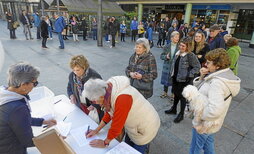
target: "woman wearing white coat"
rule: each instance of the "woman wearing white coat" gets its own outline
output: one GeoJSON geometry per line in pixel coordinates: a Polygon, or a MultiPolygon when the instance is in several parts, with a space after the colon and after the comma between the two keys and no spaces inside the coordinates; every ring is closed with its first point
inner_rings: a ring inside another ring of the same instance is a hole
{"type": "Polygon", "coordinates": [[[194,118],[192,122],[193,126],[192,135],[192,140],[190,150],[190,154],[200,154],[203,149],[204,153],[215,154],[214,145],[214,133],[218,132],[222,126],[225,117],[227,112],[233,96],[235,96],[239,93],[241,80],[229,69],[230,63],[229,57],[225,50],[221,48],[218,48],[207,53],[205,57],[207,61],[204,67],[200,69],[200,76],[194,80],[194,86],[190,85],[184,88],[183,92],[183,96],[190,102],[191,109],[194,114],[194,118]]]}

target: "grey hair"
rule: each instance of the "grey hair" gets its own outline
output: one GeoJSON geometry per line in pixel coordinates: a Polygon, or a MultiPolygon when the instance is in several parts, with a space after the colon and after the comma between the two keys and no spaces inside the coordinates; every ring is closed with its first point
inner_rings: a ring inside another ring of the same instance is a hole
{"type": "Polygon", "coordinates": [[[15,64],[10,66],[8,70],[8,86],[12,87],[16,87],[17,88],[21,86],[23,84],[31,82],[34,80],[36,80],[40,74],[39,68],[35,67],[28,63],[22,62],[15,64]]]}
{"type": "Polygon", "coordinates": [[[106,81],[99,79],[89,79],[84,85],[84,89],[82,93],[82,97],[84,98],[88,98],[89,100],[94,101],[99,100],[100,97],[105,95],[106,94],[106,90],[108,87],[108,85],[106,81]]]}
{"type": "Polygon", "coordinates": [[[179,35],[181,34],[177,31],[173,31],[171,34],[171,40],[174,36],[179,35]]]}
{"type": "Polygon", "coordinates": [[[140,38],[136,41],[136,45],[138,45],[142,44],[144,47],[145,49],[146,47],[146,52],[145,50],[146,53],[150,52],[150,45],[148,39],[144,38],[140,38]]]}
{"type": "Polygon", "coordinates": [[[41,20],[45,20],[44,21],[46,20],[46,16],[41,16],[41,20]]]}

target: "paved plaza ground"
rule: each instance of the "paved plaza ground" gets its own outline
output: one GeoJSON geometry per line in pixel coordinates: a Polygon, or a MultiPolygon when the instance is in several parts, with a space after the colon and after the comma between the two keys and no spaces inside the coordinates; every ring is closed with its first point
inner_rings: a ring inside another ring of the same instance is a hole
{"type": "MultiPolygon", "coordinates": [[[[65,41],[65,50],[58,49],[59,43],[55,34],[52,40],[48,40],[47,45],[50,49],[41,49],[41,40],[26,40],[21,26],[17,29],[17,40],[10,40],[6,22],[0,20],[0,39],[3,45],[5,53],[5,57],[4,66],[0,74],[0,84],[6,85],[6,72],[9,65],[22,61],[27,61],[40,68],[41,74],[38,80],[40,84],[49,87],[56,95],[63,94],[67,95],[66,90],[68,80],[68,76],[71,71],[68,64],[72,55],[82,54],[86,56],[89,61],[91,66],[102,75],[103,79],[107,79],[112,76],[121,75],[125,75],[125,69],[128,63],[129,58],[134,51],[134,44],[128,36],[125,43],[117,43],[115,48],[110,49],[108,44],[104,43],[104,47],[97,47],[96,42],[90,38],[84,42],[80,36],[80,42],[73,42],[72,37],[68,37],[71,40],[65,41]]],[[[239,63],[239,76],[242,80],[240,94],[233,99],[222,129],[216,135],[215,140],[216,154],[254,154],[254,83],[253,79],[254,75],[254,49],[248,48],[248,43],[240,43],[243,51],[239,63]]],[[[164,110],[169,109],[172,103],[167,99],[162,99],[159,97],[163,90],[163,87],[160,82],[163,61],[159,59],[162,49],[154,47],[151,51],[157,59],[158,77],[155,81],[154,88],[154,95],[149,100],[159,113],[161,120],[161,126],[156,138],[152,142],[150,148],[150,154],[187,154],[190,145],[192,124],[190,118],[185,118],[181,123],[177,124],[173,123],[174,116],[164,114],[164,110]]],[[[33,28],[33,37],[35,38],[36,34],[33,28]]],[[[154,34],[155,44],[157,40],[154,34]]]]}

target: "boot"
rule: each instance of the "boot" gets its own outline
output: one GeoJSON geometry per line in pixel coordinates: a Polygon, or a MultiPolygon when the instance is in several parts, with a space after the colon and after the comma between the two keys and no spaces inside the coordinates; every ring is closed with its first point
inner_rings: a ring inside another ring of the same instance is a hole
{"type": "Polygon", "coordinates": [[[179,113],[177,117],[174,119],[174,123],[178,123],[184,119],[184,115],[181,113],[179,113]]]}
{"type": "Polygon", "coordinates": [[[168,110],[165,110],[165,114],[176,114],[177,113],[176,108],[172,107],[168,110]]]}

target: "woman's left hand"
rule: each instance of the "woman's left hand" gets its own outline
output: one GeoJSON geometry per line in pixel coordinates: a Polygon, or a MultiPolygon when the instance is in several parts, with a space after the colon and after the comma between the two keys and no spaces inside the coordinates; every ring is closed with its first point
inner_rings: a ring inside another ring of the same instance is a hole
{"type": "Polygon", "coordinates": [[[90,146],[100,148],[105,148],[106,147],[104,143],[104,140],[98,139],[94,139],[96,140],[92,140],[89,144],[90,146]]]}

